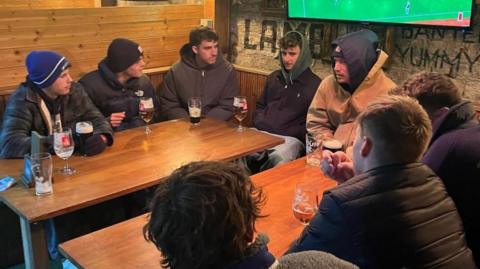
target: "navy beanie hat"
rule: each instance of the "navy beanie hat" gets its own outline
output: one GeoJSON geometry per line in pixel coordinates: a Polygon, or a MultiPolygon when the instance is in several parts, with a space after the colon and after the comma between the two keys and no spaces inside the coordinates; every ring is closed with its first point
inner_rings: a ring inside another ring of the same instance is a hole
{"type": "Polygon", "coordinates": [[[107,52],[106,63],[112,72],[117,73],[125,70],[139,60],[139,59],[143,54],[143,49],[136,43],[130,40],[122,38],[118,38],[113,40],[109,46],[107,52]]]}
{"type": "Polygon", "coordinates": [[[26,65],[28,73],[28,78],[36,85],[40,88],[46,88],[53,84],[63,71],[70,67],[70,64],[67,59],[63,56],[55,52],[51,51],[32,51],[27,55],[26,60],[26,65]]]}

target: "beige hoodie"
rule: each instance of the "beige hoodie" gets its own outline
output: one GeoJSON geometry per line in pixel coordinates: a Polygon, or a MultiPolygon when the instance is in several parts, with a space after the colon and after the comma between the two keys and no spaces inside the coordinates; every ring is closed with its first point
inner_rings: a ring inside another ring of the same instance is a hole
{"type": "Polygon", "coordinates": [[[397,85],[383,73],[382,67],[389,56],[382,50],[377,61],[370,70],[368,74],[352,95],[338,84],[333,75],[326,77],[321,83],[309,108],[306,126],[308,131],[314,134],[319,139],[322,135],[325,137],[333,137],[343,143],[344,148],[351,146],[355,137],[356,125],[355,120],[358,114],[364,110],[368,103],[372,101],[377,97],[388,92],[392,88],[397,85]]]}

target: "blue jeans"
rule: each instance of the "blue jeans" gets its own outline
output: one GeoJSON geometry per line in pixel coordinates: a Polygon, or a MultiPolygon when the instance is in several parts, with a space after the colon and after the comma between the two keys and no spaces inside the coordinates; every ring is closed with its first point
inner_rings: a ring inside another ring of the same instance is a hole
{"type": "Polygon", "coordinates": [[[300,157],[304,154],[305,150],[305,146],[303,142],[298,139],[294,137],[278,135],[262,131],[263,132],[275,136],[279,137],[284,139],[284,143],[268,149],[262,152],[255,153],[247,156],[244,158],[244,162],[252,174],[263,171],[284,163],[287,163],[300,157]]]}

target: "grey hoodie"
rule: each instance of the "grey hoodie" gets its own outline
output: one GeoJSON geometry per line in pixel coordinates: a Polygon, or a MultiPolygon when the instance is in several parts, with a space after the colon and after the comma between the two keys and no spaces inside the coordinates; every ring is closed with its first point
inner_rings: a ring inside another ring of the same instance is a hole
{"type": "Polygon", "coordinates": [[[202,115],[221,120],[227,120],[231,118],[233,114],[233,97],[240,94],[235,71],[232,65],[219,54],[214,64],[201,67],[197,62],[190,44],[185,44],[180,51],[181,60],[174,65],[172,67],[166,75],[161,87],[159,99],[160,99],[161,113],[167,120],[188,117],[188,99],[193,96],[202,98],[202,115]]]}

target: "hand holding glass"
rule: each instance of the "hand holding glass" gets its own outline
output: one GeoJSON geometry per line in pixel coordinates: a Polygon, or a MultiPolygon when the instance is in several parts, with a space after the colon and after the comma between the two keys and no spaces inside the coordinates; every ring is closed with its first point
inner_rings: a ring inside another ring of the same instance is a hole
{"type": "Polygon", "coordinates": [[[74,141],[72,136],[72,132],[70,128],[63,128],[63,131],[58,131],[54,132],[54,150],[57,156],[61,158],[66,162],[63,168],[59,170],[60,173],[68,175],[71,175],[75,173],[75,169],[68,166],[68,158],[73,154],[74,148],[74,141]]]}
{"type": "Polygon", "coordinates": [[[314,188],[312,188],[312,184],[298,183],[295,188],[294,196],[292,204],[293,215],[305,225],[307,225],[314,216],[318,208],[318,196],[314,188]]]}
{"type": "Polygon", "coordinates": [[[239,124],[237,129],[238,131],[242,131],[245,129],[241,124],[242,120],[247,116],[248,109],[247,111],[247,101],[245,96],[237,96],[235,97],[234,98],[234,105],[233,103],[234,108],[235,118],[238,120],[239,124]]]}
{"type": "Polygon", "coordinates": [[[148,127],[148,123],[152,120],[154,112],[154,107],[152,98],[150,98],[142,97],[141,99],[140,97],[139,108],[139,113],[141,117],[146,123],[145,134],[149,135],[153,131],[148,127]]]}
{"type": "Polygon", "coordinates": [[[193,125],[197,125],[200,123],[201,117],[202,102],[200,97],[190,97],[188,101],[188,107],[190,118],[190,120],[193,125]]]}

